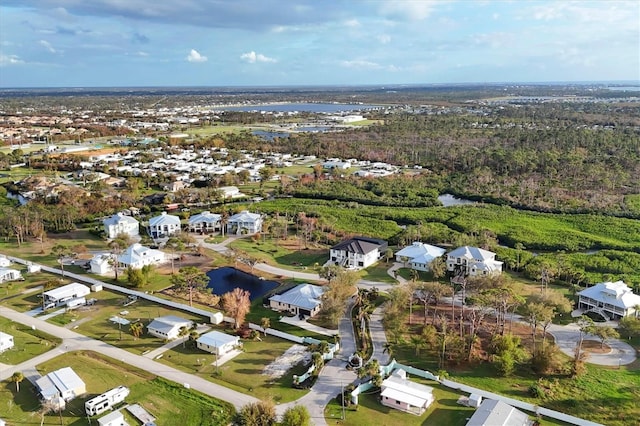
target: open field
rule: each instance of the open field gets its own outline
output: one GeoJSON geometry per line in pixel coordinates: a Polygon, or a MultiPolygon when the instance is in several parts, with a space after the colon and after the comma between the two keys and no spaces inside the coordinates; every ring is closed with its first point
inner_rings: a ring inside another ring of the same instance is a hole
{"type": "Polygon", "coordinates": [[[277,403],[290,402],[303,396],[309,391],[292,388],[292,380],[293,374],[303,374],[308,366],[298,365],[292,365],[290,370],[280,378],[273,379],[263,373],[264,368],[291,347],[295,343],[271,336],[260,335],[260,340],[243,340],[243,352],[231,360],[216,368],[214,355],[195,348],[193,342],[187,342],[184,346],[180,345],[165,353],[158,361],[203,378],[244,393],[263,399],[270,397],[277,403]]]}
{"type": "Polygon", "coordinates": [[[325,263],[328,258],[328,249],[323,246],[318,246],[314,244],[310,244],[305,248],[302,241],[296,238],[291,237],[285,240],[271,238],[267,238],[258,240],[250,239],[239,239],[229,244],[229,247],[235,249],[243,251],[265,263],[274,264],[280,267],[291,270],[299,270],[309,268],[311,272],[325,263]]]}
{"type": "Polygon", "coordinates": [[[251,132],[255,128],[251,126],[235,125],[214,125],[216,126],[192,127],[188,128],[184,133],[187,133],[193,136],[201,136],[214,135],[228,133],[238,134],[243,131],[251,132]]]}
{"type": "MultiPolygon", "coordinates": [[[[228,422],[234,410],[229,404],[149,374],[143,371],[135,369],[116,360],[107,358],[92,352],[72,352],[56,358],[37,367],[42,374],[64,367],[71,367],[86,383],[87,395],[73,400],[59,417],[57,413],[47,414],[44,418],[44,425],[87,425],[87,420],[84,411],[84,402],[92,397],[120,385],[128,386],[131,391],[125,402],[130,403],[138,403],[159,420],[158,424],[171,426],[200,425],[217,426],[228,422]]],[[[15,384],[4,382],[0,388],[0,405],[3,419],[9,424],[22,425],[40,425],[41,417],[36,412],[40,406],[32,385],[25,380],[20,387],[20,392],[16,392],[15,384]]],[[[126,419],[131,425],[140,424],[126,413],[126,419]]]]}
{"type": "MultiPolygon", "coordinates": [[[[34,330],[22,324],[16,323],[0,316],[0,331],[9,334],[14,337],[14,348],[5,351],[0,354],[0,364],[16,365],[52,349],[61,344],[61,339],[50,335],[39,330],[34,330]]],[[[0,315],[2,310],[0,307],[0,315]]]]}

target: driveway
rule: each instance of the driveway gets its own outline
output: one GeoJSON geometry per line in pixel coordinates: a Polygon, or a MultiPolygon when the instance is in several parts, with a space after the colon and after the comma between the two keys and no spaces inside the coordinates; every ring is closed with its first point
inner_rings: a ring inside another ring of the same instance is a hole
{"type": "MultiPolygon", "coordinates": [[[[593,364],[611,366],[617,366],[630,364],[634,362],[636,358],[636,352],[634,348],[628,344],[618,339],[612,339],[605,342],[611,348],[610,352],[603,354],[590,353],[586,361],[593,364]]],[[[580,338],[580,332],[579,328],[576,324],[562,325],[558,325],[552,324],[547,331],[554,337],[556,344],[561,351],[571,357],[573,357],[580,338]]],[[[591,340],[599,342],[601,341],[595,336],[589,334],[585,335],[584,340],[591,340]]]]}

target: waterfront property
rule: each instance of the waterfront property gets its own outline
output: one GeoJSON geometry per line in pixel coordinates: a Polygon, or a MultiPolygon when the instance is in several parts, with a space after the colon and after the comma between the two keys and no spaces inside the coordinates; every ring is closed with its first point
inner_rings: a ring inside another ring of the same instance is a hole
{"type": "Polygon", "coordinates": [[[118,213],[108,218],[103,220],[104,228],[107,238],[111,239],[116,238],[119,234],[124,234],[130,237],[137,237],[139,234],[139,222],[134,218],[130,216],[127,216],[121,213],[118,213]]]}
{"type": "Polygon", "coordinates": [[[154,217],[149,220],[149,235],[154,239],[168,238],[181,232],[181,228],[180,218],[174,215],[170,215],[163,211],[161,215],[154,217]]]}
{"type": "Polygon", "coordinates": [[[263,218],[261,214],[255,213],[251,213],[245,210],[230,217],[227,223],[227,230],[228,234],[235,234],[239,235],[244,234],[254,234],[262,231],[263,218]]]}
{"type": "Polygon", "coordinates": [[[320,286],[308,284],[301,284],[281,294],[275,295],[269,298],[269,304],[272,309],[278,311],[285,311],[297,315],[303,315],[312,317],[320,311],[322,305],[321,298],[324,292],[324,288],[320,286]]]}
{"type": "Polygon", "coordinates": [[[189,218],[188,222],[189,230],[190,232],[205,233],[210,233],[218,231],[221,229],[221,215],[212,213],[208,211],[204,211],[189,218]]]}
{"type": "Polygon", "coordinates": [[[396,253],[396,261],[404,263],[407,262],[412,270],[429,271],[429,265],[434,259],[442,256],[446,250],[442,248],[420,242],[414,242],[412,245],[405,247],[396,253]]]}
{"type": "Polygon", "coordinates": [[[495,253],[476,247],[464,246],[456,249],[448,253],[446,262],[447,270],[454,273],[454,275],[465,276],[477,276],[497,274],[501,274],[503,262],[495,260],[495,253]]]}
{"type": "Polygon", "coordinates": [[[86,386],[83,380],[76,374],[72,368],[68,367],[64,367],[37,379],[35,385],[42,401],[52,404],[57,409],[64,409],[67,402],[72,400],[77,397],[86,393],[86,386]]]}
{"type": "Polygon", "coordinates": [[[278,286],[278,282],[260,279],[256,276],[231,267],[223,267],[208,271],[209,283],[207,287],[211,289],[213,293],[221,295],[237,288],[249,291],[250,295],[250,300],[255,300],[278,286]]]}
{"type": "Polygon", "coordinates": [[[388,243],[383,240],[365,237],[355,237],[344,241],[334,246],[330,250],[330,261],[335,264],[350,269],[361,269],[369,267],[379,260],[385,252],[388,247],[388,243]]]}
{"type": "Polygon", "coordinates": [[[217,331],[211,331],[199,337],[196,342],[198,348],[207,352],[214,354],[219,357],[231,351],[240,345],[240,341],[238,336],[234,336],[217,331]]]}
{"type": "Polygon", "coordinates": [[[171,340],[178,337],[182,328],[191,329],[193,325],[192,321],[176,316],[170,315],[156,318],[147,326],[148,333],[159,338],[166,340],[171,340]]]}
{"type": "Polygon", "coordinates": [[[627,316],[634,315],[638,316],[640,312],[638,308],[640,305],[640,296],[633,293],[631,289],[622,281],[599,283],[578,293],[579,297],[578,308],[588,312],[595,312],[607,319],[620,319],[627,316]]]}
{"type": "Polygon", "coordinates": [[[386,379],[382,382],[380,395],[382,404],[389,407],[417,415],[422,415],[425,411],[435,400],[432,387],[413,382],[407,379],[405,370],[397,369],[386,379]]]}

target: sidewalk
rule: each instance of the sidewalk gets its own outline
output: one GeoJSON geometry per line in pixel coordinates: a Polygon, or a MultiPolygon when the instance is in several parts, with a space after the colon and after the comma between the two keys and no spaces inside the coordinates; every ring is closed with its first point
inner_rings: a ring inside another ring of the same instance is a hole
{"type": "Polygon", "coordinates": [[[301,320],[296,316],[294,317],[282,316],[279,321],[288,324],[292,325],[320,334],[328,336],[333,336],[338,334],[340,330],[334,330],[328,329],[309,323],[305,320],[301,320]]]}

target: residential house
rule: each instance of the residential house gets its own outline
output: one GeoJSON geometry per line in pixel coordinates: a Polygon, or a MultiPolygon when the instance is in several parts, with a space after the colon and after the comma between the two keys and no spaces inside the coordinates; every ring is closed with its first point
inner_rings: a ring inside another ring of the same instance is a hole
{"type": "Polygon", "coordinates": [[[113,270],[113,256],[107,253],[95,254],[89,262],[89,269],[91,273],[102,275],[109,273],[113,270]]]}
{"type": "Polygon", "coordinates": [[[240,341],[238,336],[234,336],[217,331],[211,331],[199,337],[196,341],[196,346],[200,349],[214,354],[219,357],[231,351],[240,345],[240,341]]]}
{"type": "Polygon", "coordinates": [[[442,248],[420,242],[414,242],[412,245],[405,247],[396,253],[396,261],[404,263],[407,262],[411,269],[423,271],[429,271],[429,265],[434,259],[442,256],[446,250],[442,248]]]}
{"type": "Polygon", "coordinates": [[[181,227],[180,218],[174,215],[170,215],[164,212],[159,216],[154,217],[149,220],[149,233],[152,238],[168,238],[181,232],[181,227]]]}
{"type": "Polygon", "coordinates": [[[180,332],[180,329],[184,327],[189,329],[193,326],[193,322],[189,320],[172,315],[155,318],[147,327],[147,333],[165,340],[171,340],[177,338],[180,332]]]}
{"type": "Polygon", "coordinates": [[[466,423],[466,426],[530,426],[535,423],[523,412],[501,401],[488,399],[485,399],[476,410],[466,423]]]}
{"type": "Polygon", "coordinates": [[[592,311],[598,313],[607,319],[620,319],[631,315],[640,316],[640,296],[633,293],[631,289],[622,281],[614,282],[602,282],[579,292],[578,308],[587,311],[592,311]]]}
{"type": "Polygon", "coordinates": [[[363,237],[355,237],[344,241],[334,246],[330,250],[330,261],[337,265],[350,269],[362,269],[372,265],[382,257],[389,246],[386,241],[378,239],[363,237]]]}
{"type": "Polygon", "coordinates": [[[135,243],[127,248],[124,253],[118,256],[118,265],[124,267],[130,267],[134,269],[140,269],[144,266],[149,265],[156,265],[165,262],[165,253],[159,250],[149,248],[138,243],[135,243]]]}
{"type": "Polygon", "coordinates": [[[389,377],[382,382],[380,398],[383,405],[416,415],[422,415],[424,412],[435,400],[432,387],[413,382],[407,379],[405,370],[400,369],[396,369],[389,377]]]}
{"type": "Polygon", "coordinates": [[[219,214],[215,214],[208,211],[204,211],[191,217],[190,216],[188,223],[190,232],[205,233],[210,233],[221,230],[221,220],[222,216],[219,214]]]}
{"type": "Polygon", "coordinates": [[[15,269],[3,267],[0,267],[0,283],[4,282],[9,281],[23,280],[24,278],[22,276],[20,271],[15,269]]]}
{"type": "Polygon", "coordinates": [[[98,419],[98,425],[101,426],[129,426],[125,421],[123,414],[118,410],[110,413],[98,419]]]}
{"type": "Polygon", "coordinates": [[[60,306],[73,299],[78,299],[90,294],[90,288],[85,285],[75,282],[44,292],[43,297],[45,306],[53,305],[54,306],[60,306]]]}
{"type": "Polygon", "coordinates": [[[127,216],[121,213],[116,213],[115,215],[103,220],[104,227],[107,238],[112,239],[121,234],[125,234],[130,237],[137,237],[139,234],[139,221],[130,216],[127,216]]]}
{"type": "Polygon", "coordinates": [[[244,210],[230,217],[227,222],[227,230],[228,234],[235,234],[239,235],[244,234],[254,234],[262,231],[262,227],[263,219],[262,215],[244,210]]]}
{"type": "Polygon", "coordinates": [[[14,337],[11,335],[1,332],[0,333],[0,353],[1,353],[14,347],[14,337]]]}
{"type": "Polygon", "coordinates": [[[77,397],[86,393],[86,385],[78,375],[69,367],[65,367],[52,372],[36,380],[36,388],[43,402],[48,402],[52,404],[57,408],[63,409],[68,401],[70,401],[77,397]]]}
{"type": "Polygon", "coordinates": [[[239,189],[238,187],[234,186],[225,186],[217,188],[220,192],[223,197],[227,199],[230,198],[237,198],[245,196],[239,189]]]}
{"type": "Polygon", "coordinates": [[[464,246],[456,249],[448,253],[446,262],[448,271],[452,272],[456,275],[467,276],[478,276],[496,274],[501,274],[503,262],[495,260],[495,253],[476,247],[464,246]]]}
{"type": "Polygon", "coordinates": [[[271,309],[279,311],[286,311],[296,315],[303,315],[312,317],[320,311],[321,307],[321,297],[325,290],[323,287],[310,284],[301,284],[281,294],[275,295],[269,298],[269,304],[271,309]]]}

